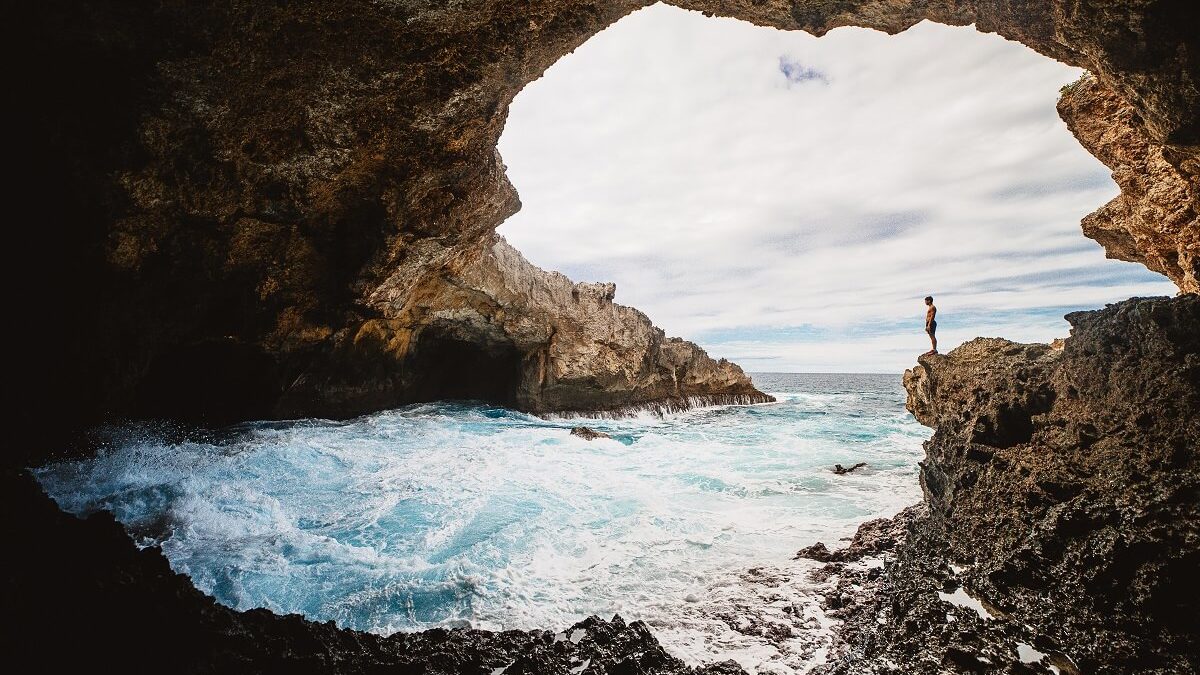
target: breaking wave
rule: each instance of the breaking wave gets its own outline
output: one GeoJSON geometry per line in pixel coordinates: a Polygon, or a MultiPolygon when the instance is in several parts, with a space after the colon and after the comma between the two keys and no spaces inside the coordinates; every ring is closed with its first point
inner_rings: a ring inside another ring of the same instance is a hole
{"type": "Polygon", "coordinates": [[[443,626],[559,629],[592,614],[645,620],[670,650],[691,662],[733,659],[758,672],[802,672],[821,660],[829,626],[804,575],[810,563],[790,559],[799,547],[848,536],[865,519],[892,514],[919,499],[916,464],[926,432],[903,409],[904,393],[896,376],[761,375],[755,384],[778,397],[776,404],[695,409],[667,415],[588,421],[613,438],[587,441],[569,434],[571,420],[550,420],[481,404],[441,403],[414,405],[345,422],[310,420],[239,425],[214,439],[181,441],[134,426],[114,431],[109,446],[93,459],[51,465],[35,470],[42,484],[64,509],[79,514],[110,509],[141,545],[160,545],[173,566],[223,603],[239,609],[263,607],[384,634],[443,626]],[[837,477],[829,467],[867,461],[864,470],[837,477]]]}

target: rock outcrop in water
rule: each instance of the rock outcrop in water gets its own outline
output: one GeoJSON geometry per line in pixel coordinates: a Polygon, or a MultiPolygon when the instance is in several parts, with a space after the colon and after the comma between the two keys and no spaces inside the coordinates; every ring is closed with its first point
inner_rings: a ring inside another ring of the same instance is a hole
{"type": "Polygon", "coordinates": [[[943,356],[925,356],[905,376],[911,412],[935,430],[920,471],[928,515],[912,522],[908,539],[876,589],[875,601],[865,602],[847,628],[847,643],[835,673],[883,672],[885,660],[905,666],[899,672],[929,672],[940,667],[979,672],[1047,672],[1046,665],[1088,673],[1179,673],[1200,671],[1200,637],[1194,627],[1200,601],[1200,435],[1200,296],[1185,295],[1172,299],[1133,299],[1101,310],[1067,315],[1074,328],[1062,348],[979,338],[943,356]],[[1047,655],[1042,666],[1021,662],[1031,649],[1047,655]],[[962,589],[959,607],[942,599],[962,589]]]}
{"type": "Polygon", "coordinates": [[[604,432],[597,431],[586,426],[576,426],[569,431],[570,435],[581,437],[588,441],[604,438],[611,438],[611,436],[604,432]]]}
{"type": "Polygon", "coordinates": [[[713,360],[693,342],[667,337],[640,311],[614,302],[614,283],[574,283],[562,274],[538,269],[501,238],[492,235],[414,289],[391,318],[368,320],[352,334],[336,340],[333,355],[323,371],[310,370],[291,384],[278,405],[282,415],[348,415],[360,410],[403,402],[457,398],[478,398],[537,413],[617,414],[635,410],[673,411],[700,405],[764,403],[775,399],[756,390],[740,367],[725,360],[713,360]]]}

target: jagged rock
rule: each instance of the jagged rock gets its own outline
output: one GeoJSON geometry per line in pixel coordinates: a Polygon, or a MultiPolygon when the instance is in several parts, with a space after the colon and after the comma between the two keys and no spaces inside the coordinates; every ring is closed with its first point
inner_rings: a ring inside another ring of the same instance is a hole
{"type": "Polygon", "coordinates": [[[570,435],[578,436],[590,441],[601,438],[612,438],[609,434],[597,431],[585,426],[575,426],[570,431],[570,435]]]}
{"type": "Polygon", "coordinates": [[[284,394],[279,407],[289,415],[347,413],[388,403],[445,398],[479,398],[536,413],[618,414],[641,409],[660,411],[682,410],[697,405],[762,403],[775,400],[755,389],[740,367],[725,360],[713,360],[695,343],[667,337],[641,311],[614,303],[615,284],[575,283],[562,274],[538,269],[502,239],[493,235],[458,258],[455,263],[418,286],[390,318],[370,321],[339,348],[328,369],[297,380],[284,394]]]}
{"type": "Polygon", "coordinates": [[[843,467],[841,464],[834,464],[833,472],[838,475],[844,475],[863,467],[867,466],[867,462],[859,462],[848,468],[843,467]]]}
{"type": "Polygon", "coordinates": [[[1066,89],[1058,104],[1058,111],[1072,132],[1084,147],[1113,170],[1113,178],[1122,190],[1118,196],[1085,218],[1082,223],[1084,234],[1102,244],[1108,257],[1139,263],[1168,276],[1184,292],[1200,293],[1200,180],[1194,172],[1190,175],[1168,159],[1175,151],[1146,137],[1140,130],[1136,110],[1089,74],[1066,89]]]}
{"type": "Polygon", "coordinates": [[[806,558],[824,562],[855,562],[869,555],[875,555],[892,550],[905,539],[905,534],[915,519],[926,514],[923,503],[906,508],[892,518],[884,518],[868,521],[859,526],[849,545],[836,551],[829,551],[825,544],[820,542],[800,550],[794,558],[806,558]]]}
{"type": "Polygon", "coordinates": [[[1196,570],[1200,564],[1200,350],[1200,295],[1184,295],[1174,298],[1134,299],[1096,311],[1069,314],[1073,332],[1062,348],[977,338],[944,356],[924,357],[905,377],[911,412],[935,430],[920,469],[929,516],[917,519],[871,602],[850,621],[834,672],[855,673],[882,671],[884,659],[905,665],[901,672],[923,672],[947,662],[962,670],[961,653],[987,657],[995,669],[1032,668],[1017,661],[1016,644],[1023,641],[1052,656],[1059,670],[1104,673],[1180,673],[1200,670],[1200,642],[1192,624],[1200,609],[1196,570]],[[942,602],[936,594],[966,585],[997,616],[985,620],[942,602]],[[949,565],[963,566],[964,574],[954,575],[949,565]]]}

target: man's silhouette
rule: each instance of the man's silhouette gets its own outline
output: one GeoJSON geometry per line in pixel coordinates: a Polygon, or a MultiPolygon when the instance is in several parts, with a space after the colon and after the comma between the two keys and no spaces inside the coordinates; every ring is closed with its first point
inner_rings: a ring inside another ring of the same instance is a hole
{"type": "Polygon", "coordinates": [[[925,355],[937,354],[937,340],[935,335],[937,326],[936,318],[937,309],[933,302],[932,296],[924,297],[927,308],[925,326],[926,331],[931,341],[931,350],[925,353],[925,355]]]}

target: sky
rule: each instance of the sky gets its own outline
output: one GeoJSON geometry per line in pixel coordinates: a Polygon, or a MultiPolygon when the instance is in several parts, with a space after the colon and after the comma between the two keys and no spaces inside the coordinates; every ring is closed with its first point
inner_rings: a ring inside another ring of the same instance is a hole
{"type": "Polygon", "coordinates": [[[1107,169],[1080,146],[1054,111],[1060,88],[1082,72],[1045,58],[1017,43],[967,28],[924,23],[896,36],[858,28],[838,28],[822,38],[656,5],[627,16],[565,57],[516,96],[498,148],[524,206],[498,230],[532,262],[580,281],[616,281],[618,302],[643,310],[657,325],[753,372],[899,372],[930,346],[923,330],[925,295],[935,296],[942,352],[976,336],[1000,336],[1021,341],[1047,341],[1070,332],[1063,314],[1139,295],[1173,295],[1172,283],[1139,265],[1105,259],[1101,246],[1083,236],[1078,221],[1119,193],[1107,169]]]}

